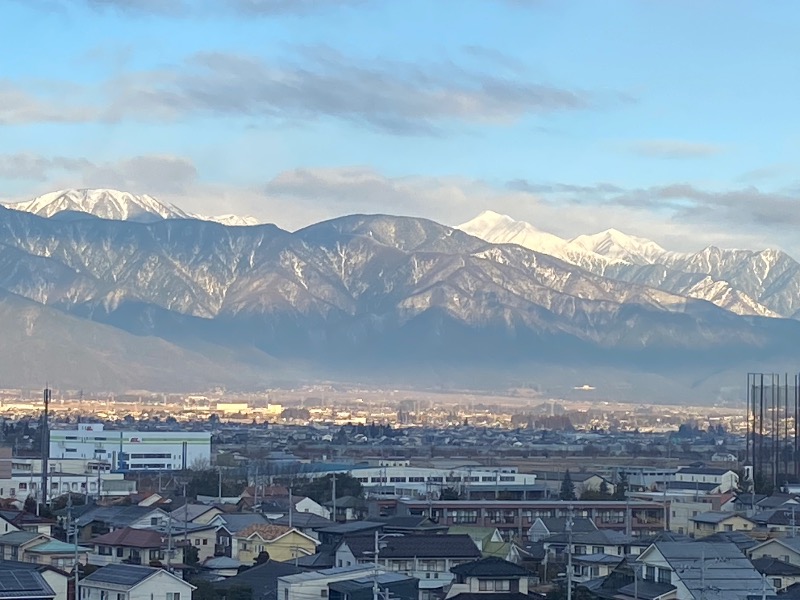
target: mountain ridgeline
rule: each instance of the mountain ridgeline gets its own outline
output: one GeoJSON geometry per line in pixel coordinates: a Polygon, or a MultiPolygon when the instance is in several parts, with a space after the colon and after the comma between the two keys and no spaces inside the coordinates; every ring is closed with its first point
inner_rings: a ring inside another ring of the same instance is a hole
{"type": "Polygon", "coordinates": [[[7,342],[0,356],[0,387],[36,385],[48,380],[64,387],[107,389],[200,389],[217,385],[242,389],[327,378],[460,387],[532,384],[554,387],[556,379],[582,385],[587,377],[623,380],[632,397],[647,393],[632,386],[682,379],[669,393],[704,395],[740,382],[739,373],[760,365],[797,360],[800,266],[784,253],[710,250],[693,255],[670,253],[649,242],[620,234],[564,240],[550,236],[536,249],[535,231],[527,224],[513,226],[528,236],[502,240],[502,216],[484,213],[480,232],[474,222],[454,229],[424,219],[375,215],[354,215],[319,223],[291,234],[273,225],[230,226],[181,214],[128,221],[93,217],[74,206],[44,218],[30,211],[0,208],[0,330],[7,342]]]}

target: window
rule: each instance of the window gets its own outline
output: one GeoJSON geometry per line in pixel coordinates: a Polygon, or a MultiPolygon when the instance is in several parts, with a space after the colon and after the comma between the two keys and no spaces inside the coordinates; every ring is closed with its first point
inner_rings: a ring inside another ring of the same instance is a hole
{"type": "Polygon", "coordinates": [[[194,540],[194,544],[195,546],[199,546],[201,542],[201,541],[199,538],[194,540]]]}
{"type": "Polygon", "coordinates": [[[328,590],[326,589],[321,589],[320,592],[320,596],[326,598],[328,597],[328,590]]]}
{"type": "Polygon", "coordinates": [[[782,582],[780,578],[776,578],[772,580],[773,586],[777,589],[775,590],[780,590],[782,586],[781,585],[782,582]]]}
{"type": "MultiPolygon", "coordinates": [[[[112,554],[112,548],[108,546],[99,546],[98,551],[98,555],[111,556],[112,554]]],[[[118,553],[123,549],[119,548],[117,549],[118,553]]]]}
{"type": "Polygon", "coordinates": [[[166,596],[166,600],[180,600],[180,593],[178,592],[167,592],[166,596]]]}
{"type": "Polygon", "coordinates": [[[660,583],[671,584],[671,570],[662,568],[658,568],[658,582],[660,583]]]}
{"type": "Polygon", "coordinates": [[[655,576],[655,567],[651,566],[646,566],[645,573],[645,579],[651,581],[655,581],[656,577],[655,576]]]}
{"type": "Polygon", "coordinates": [[[593,546],[592,549],[592,553],[594,554],[603,553],[604,549],[603,547],[599,546],[593,546]]]}
{"type": "Polygon", "coordinates": [[[205,537],[202,541],[202,545],[208,545],[208,539],[206,538],[205,537]]]}
{"type": "Polygon", "coordinates": [[[117,600],[125,600],[125,594],[123,593],[117,593],[117,600]]]}
{"type": "Polygon", "coordinates": [[[733,530],[733,525],[731,524],[725,524],[724,526],[724,530],[727,532],[732,532],[733,530]]]}
{"type": "Polygon", "coordinates": [[[159,520],[158,517],[151,517],[150,520],[150,525],[152,526],[156,526],[159,524],[159,520]]]}
{"type": "Polygon", "coordinates": [[[107,591],[101,590],[100,593],[100,600],[109,600],[109,592],[107,591]]]}

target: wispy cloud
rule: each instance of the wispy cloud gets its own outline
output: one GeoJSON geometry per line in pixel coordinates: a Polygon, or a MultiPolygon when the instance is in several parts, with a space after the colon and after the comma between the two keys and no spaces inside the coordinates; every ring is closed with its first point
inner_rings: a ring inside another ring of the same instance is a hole
{"type": "Polygon", "coordinates": [[[10,84],[0,88],[0,123],[12,124],[39,122],[115,122],[129,119],[162,122],[176,121],[199,116],[225,116],[283,120],[332,118],[349,121],[383,132],[407,135],[439,135],[456,123],[507,125],[527,116],[591,108],[592,95],[522,78],[502,78],[490,72],[469,70],[450,63],[416,64],[385,60],[355,60],[326,47],[305,48],[293,61],[267,61],[259,58],[222,53],[199,53],[179,65],[121,75],[97,88],[67,88],[65,94],[38,94],[10,84]]]}
{"type": "Polygon", "coordinates": [[[682,140],[673,140],[663,139],[661,140],[645,140],[632,143],[629,147],[630,151],[640,156],[667,159],[684,159],[703,158],[719,154],[724,151],[724,147],[720,145],[682,140]]]}

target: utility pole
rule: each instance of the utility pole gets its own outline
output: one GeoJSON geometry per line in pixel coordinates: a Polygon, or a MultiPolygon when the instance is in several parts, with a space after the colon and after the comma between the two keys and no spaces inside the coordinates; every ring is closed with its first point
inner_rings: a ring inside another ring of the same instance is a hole
{"type": "Polygon", "coordinates": [[[67,522],[66,537],[68,542],[71,531],[74,531],[74,598],[77,600],[79,597],[78,593],[79,579],[79,565],[78,542],[78,525],[73,523],[72,514],[72,509],[73,505],[71,492],[69,492],[67,500],[67,522]]]}
{"type": "Polygon", "coordinates": [[[218,503],[221,504],[222,502],[222,470],[221,466],[218,465],[218,503]]]}
{"type": "Polygon", "coordinates": [[[49,438],[49,405],[51,397],[51,391],[47,384],[43,393],[43,400],[44,408],[41,421],[41,455],[42,459],[41,492],[41,505],[46,506],[48,498],[48,480],[49,438]]]}
{"type": "Polygon", "coordinates": [[[288,509],[288,525],[291,531],[293,527],[293,493],[293,489],[291,485],[288,489],[289,494],[288,509]]]}
{"type": "Polygon", "coordinates": [[[379,600],[378,575],[378,564],[379,542],[379,536],[377,528],[374,533],[374,539],[373,562],[374,566],[373,579],[373,600],[379,600]]]}
{"type": "Polygon", "coordinates": [[[569,505],[566,526],[568,537],[567,554],[567,600],[572,600],[572,556],[573,550],[572,545],[573,535],[573,509],[572,505],[569,505]]]}
{"type": "Polygon", "coordinates": [[[332,474],[332,520],[336,523],[336,474],[334,471],[332,474]]]}

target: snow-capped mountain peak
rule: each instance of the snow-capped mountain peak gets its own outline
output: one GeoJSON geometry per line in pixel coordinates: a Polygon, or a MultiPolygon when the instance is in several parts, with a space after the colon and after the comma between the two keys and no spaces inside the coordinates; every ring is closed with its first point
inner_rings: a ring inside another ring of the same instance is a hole
{"type": "Polygon", "coordinates": [[[29,201],[8,205],[9,208],[33,213],[43,217],[51,217],[56,214],[67,211],[88,213],[100,218],[116,220],[148,221],[171,218],[186,218],[190,216],[177,207],[162,202],[147,194],[139,195],[112,189],[68,189],[47,193],[29,201]]]}
{"type": "Polygon", "coordinates": [[[595,234],[579,236],[571,240],[570,244],[601,255],[609,259],[637,264],[654,264],[664,257],[668,252],[658,244],[648,239],[626,234],[616,229],[611,228],[595,234]]]}
{"type": "Polygon", "coordinates": [[[215,216],[204,216],[187,212],[171,204],[163,202],[147,194],[137,194],[111,189],[66,189],[47,193],[25,202],[6,204],[7,208],[31,213],[48,218],[63,212],[78,212],[90,214],[103,219],[145,222],[151,222],[163,219],[196,219],[216,222],[230,226],[249,226],[261,224],[259,220],[251,216],[241,216],[230,214],[215,216]]]}

